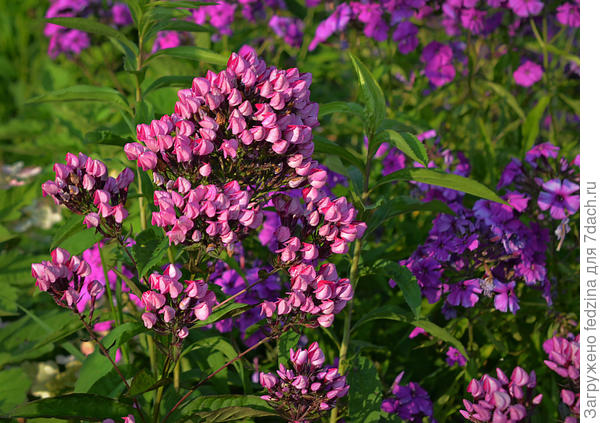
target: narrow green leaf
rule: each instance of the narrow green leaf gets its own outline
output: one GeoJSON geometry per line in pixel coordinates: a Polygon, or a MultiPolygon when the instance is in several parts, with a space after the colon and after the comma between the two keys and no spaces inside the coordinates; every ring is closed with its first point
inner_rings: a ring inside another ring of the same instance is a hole
{"type": "Polygon", "coordinates": [[[171,382],[171,378],[166,378],[157,380],[144,369],[137,373],[130,384],[130,388],[125,396],[134,397],[140,394],[157,389],[161,386],[167,385],[171,382]]]}
{"type": "Polygon", "coordinates": [[[236,317],[251,309],[256,306],[252,305],[230,301],[229,303],[213,311],[207,320],[202,321],[198,321],[194,324],[193,328],[203,327],[221,320],[236,317]]]}
{"type": "Polygon", "coordinates": [[[158,89],[166,87],[187,87],[191,86],[194,76],[164,76],[157,79],[150,84],[145,90],[143,95],[144,97],[150,93],[158,89]]]}
{"type": "Polygon", "coordinates": [[[197,61],[201,61],[206,63],[225,66],[227,64],[228,58],[210,50],[193,46],[181,46],[177,47],[159,50],[148,58],[146,64],[161,56],[168,56],[175,57],[197,61]]]}
{"type": "Polygon", "coordinates": [[[321,135],[313,134],[313,140],[315,148],[315,152],[326,155],[331,155],[338,156],[340,159],[348,164],[354,165],[362,171],[364,167],[363,161],[358,156],[355,152],[331,141],[321,135]]]}
{"type": "Polygon", "coordinates": [[[26,373],[20,368],[11,368],[9,369],[4,369],[0,374],[0,416],[4,415],[20,404],[26,401],[27,397],[27,392],[31,386],[31,382],[26,373]]]}
{"type": "Polygon", "coordinates": [[[437,169],[432,169],[417,168],[413,169],[404,169],[391,173],[377,181],[373,189],[395,181],[414,181],[448,188],[500,203],[505,204],[507,203],[490,189],[484,185],[474,180],[454,174],[447,173],[437,169]]]}
{"type": "Polygon", "coordinates": [[[559,94],[559,97],[570,107],[571,107],[575,114],[579,115],[580,113],[580,100],[573,99],[566,96],[562,94],[559,94]]]}
{"type": "Polygon", "coordinates": [[[381,383],[375,366],[371,360],[363,356],[358,356],[348,373],[348,382],[350,389],[348,396],[348,401],[349,413],[352,422],[369,423],[382,421],[383,416],[381,409],[381,404],[383,397],[381,383]]]}
{"type": "Polygon", "coordinates": [[[124,96],[114,89],[107,87],[103,87],[83,85],[76,85],[67,88],[51,92],[29,99],[26,103],[58,102],[81,101],[95,101],[112,104],[131,114],[131,110],[124,96]]]}
{"type": "Polygon", "coordinates": [[[378,146],[384,142],[388,142],[394,147],[400,150],[413,160],[418,162],[424,166],[427,166],[428,161],[429,161],[425,147],[422,142],[417,139],[414,135],[406,132],[400,133],[390,129],[383,131],[376,135],[374,142],[374,147],[369,149],[375,152],[378,146]]]}
{"type": "Polygon", "coordinates": [[[522,126],[523,144],[523,153],[532,148],[539,133],[541,121],[545,110],[550,102],[551,98],[548,94],[540,99],[534,108],[527,115],[524,125],[522,126]]]}
{"type": "Polygon", "coordinates": [[[199,2],[196,0],[176,0],[172,1],[168,0],[161,0],[159,1],[153,1],[148,3],[148,7],[178,8],[195,9],[201,7],[213,5],[218,4],[215,2],[199,2]]]}
{"type": "Polygon", "coordinates": [[[290,348],[296,349],[299,340],[301,335],[291,330],[288,330],[279,337],[277,342],[278,346],[278,362],[281,364],[287,365],[289,360],[290,348]]]}
{"type": "Polygon", "coordinates": [[[120,402],[113,399],[97,395],[89,394],[77,394],[77,393],[34,401],[23,405],[10,412],[9,416],[14,418],[19,417],[25,418],[50,417],[67,419],[76,418],[81,419],[102,420],[108,418],[119,420],[124,416],[131,414],[137,414],[132,405],[120,402]]]}
{"type": "Polygon", "coordinates": [[[83,222],[84,216],[74,214],[66,221],[58,226],[56,231],[53,236],[50,248],[50,250],[54,250],[57,247],[66,239],[70,237],[76,233],[84,229],[83,222]]]}
{"type": "Polygon", "coordinates": [[[365,109],[367,121],[367,134],[375,132],[379,125],[386,116],[386,105],[384,96],[381,88],[374,78],[372,74],[364,64],[356,57],[349,52],[350,58],[358,78],[362,94],[365,104],[365,109]]]}
{"type": "Polygon", "coordinates": [[[363,325],[369,322],[376,320],[389,320],[401,322],[406,322],[410,320],[410,316],[408,310],[396,305],[385,305],[369,312],[359,319],[354,325],[351,332],[353,332],[363,325]]]}
{"type": "Polygon", "coordinates": [[[323,117],[331,114],[340,113],[350,113],[362,118],[364,114],[364,111],[362,106],[356,103],[339,101],[333,101],[335,102],[324,103],[319,106],[319,112],[318,116],[320,120],[323,117]]]}
{"type": "Polygon", "coordinates": [[[202,421],[208,423],[213,423],[226,422],[259,417],[274,416],[278,416],[274,411],[260,410],[249,407],[232,406],[212,411],[194,413],[195,415],[203,419],[202,421]]]}
{"type": "Polygon", "coordinates": [[[468,355],[462,343],[452,335],[445,329],[428,320],[416,320],[411,322],[411,324],[417,327],[420,327],[433,336],[439,339],[449,343],[459,350],[463,356],[468,359],[468,355]]]}
{"type": "Polygon", "coordinates": [[[421,291],[415,276],[406,267],[402,266],[395,262],[390,262],[385,268],[388,273],[391,277],[398,285],[402,291],[406,302],[417,319],[419,318],[420,314],[422,298],[421,291]]]}
{"type": "Polygon", "coordinates": [[[268,406],[266,401],[257,396],[251,395],[207,395],[198,397],[182,408],[183,414],[190,414],[196,411],[201,411],[199,412],[217,410],[229,407],[251,407],[255,409],[266,411],[270,411],[270,407],[268,406]]]}
{"type": "Polygon", "coordinates": [[[136,260],[140,277],[144,277],[152,267],[160,264],[164,264],[164,258],[167,252],[169,246],[168,241],[161,230],[155,227],[152,227],[140,232],[136,238],[136,242],[132,249],[133,255],[136,260]]]}
{"type": "Polygon", "coordinates": [[[190,32],[214,32],[214,29],[211,27],[197,24],[193,22],[176,19],[177,20],[171,20],[160,22],[151,29],[150,34],[155,34],[161,31],[167,31],[190,32]]]}
{"type": "Polygon", "coordinates": [[[523,111],[519,105],[515,97],[502,86],[493,82],[487,81],[487,85],[501,97],[504,98],[508,105],[518,114],[521,119],[525,119],[525,115],[523,111]]]}

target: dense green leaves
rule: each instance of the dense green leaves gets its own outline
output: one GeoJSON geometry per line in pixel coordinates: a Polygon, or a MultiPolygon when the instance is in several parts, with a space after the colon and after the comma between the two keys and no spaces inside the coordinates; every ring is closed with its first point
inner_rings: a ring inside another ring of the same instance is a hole
{"type": "Polygon", "coordinates": [[[60,396],[34,401],[23,405],[13,410],[9,415],[11,417],[34,418],[39,417],[53,417],[67,419],[73,418],[95,420],[102,420],[108,418],[119,419],[130,414],[137,414],[132,405],[114,400],[114,399],[92,394],[77,394],[73,394],[60,396]]]}
{"type": "Polygon", "coordinates": [[[169,245],[168,240],[160,229],[155,227],[153,227],[141,232],[136,238],[136,242],[132,249],[134,257],[138,266],[138,272],[140,277],[144,277],[154,266],[165,264],[165,258],[169,245]]]}
{"type": "Polygon", "coordinates": [[[348,382],[350,389],[348,396],[348,402],[350,418],[350,422],[362,423],[379,422],[383,416],[381,409],[381,403],[383,399],[381,388],[381,383],[375,367],[371,360],[363,356],[358,356],[352,365],[348,375],[348,382]]]}

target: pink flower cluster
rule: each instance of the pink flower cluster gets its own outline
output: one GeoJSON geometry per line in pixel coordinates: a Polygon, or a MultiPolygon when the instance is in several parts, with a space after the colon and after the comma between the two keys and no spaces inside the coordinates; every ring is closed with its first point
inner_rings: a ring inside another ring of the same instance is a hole
{"type": "Polygon", "coordinates": [[[182,175],[195,186],[200,183],[221,185],[232,180],[244,181],[244,186],[253,196],[276,190],[300,187],[314,173],[319,171],[311,158],[314,148],[312,141],[312,130],[317,124],[318,105],[309,101],[311,74],[300,74],[298,69],[279,70],[274,67],[267,67],[252,48],[244,46],[238,54],[232,53],[226,69],[216,74],[209,71],[205,77],[195,78],[191,89],[180,90],[173,114],[147,124],[137,125],[137,139],[144,144],[131,143],[124,146],[127,156],[145,170],[155,170],[155,181],[159,186],[182,175]]]}
{"type": "Polygon", "coordinates": [[[566,423],[575,423],[579,421],[580,409],[580,394],[579,390],[580,368],[580,338],[579,333],[576,337],[570,334],[566,338],[557,336],[544,341],[543,348],[550,358],[544,362],[547,366],[559,375],[568,380],[561,384],[566,387],[560,391],[561,401],[569,408],[571,415],[567,416],[564,421],[566,423]]]}
{"type": "Polygon", "coordinates": [[[463,417],[472,422],[514,423],[522,421],[527,417],[530,409],[542,402],[542,394],[534,396],[533,391],[537,383],[535,372],[531,371],[529,375],[523,368],[516,366],[512,373],[510,380],[501,369],[496,368],[497,378],[485,374],[480,380],[473,379],[466,390],[474,397],[474,402],[463,399],[466,410],[459,410],[463,417]]]}
{"type": "Polygon", "coordinates": [[[192,189],[190,181],[180,176],[171,187],[172,191],[155,191],[154,196],[155,205],[159,206],[159,212],[153,212],[152,219],[152,224],[165,228],[167,236],[172,244],[189,244],[202,242],[205,246],[217,238],[225,246],[233,245],[239,239],[241,234],[247,234],[250,230],[258,228],[262,224],[263,214],[256,202],[250,202],[250,195],[248,191],[241,189],[237,181],[228,182],[222,187],[215,185],[201,185],[192,189]]]}
{"type": "Polygon", "coordinates": [[[321,413],[334,407],[337,399],[347,395],[349,388],[345,376],[340,375],[337,368],[331,368],[323,367],[325,357],[318,344],[314,341],[307,350],[301,349],[296,350],[290,349],[290,359],[294,369],[287,369],[281,363],[276,374],[260,372],[260,384],[268,390],[268,394],[261,397],[267,401],[286,419],[296,422],[308,422],[318,417],[321,413]]]}
{"type": "Polygon", "coordinates": [[[164,334],[170,333],[181,339],[186,338],[189,333],[188,326],[197,320],[207,320],[217,300],[214,292],[208,290],[208,285],[202,280],[186,281],[186,286],[179,282],[182,275],[181,271],[173,264],[169,264],[162,275],[158,273],[154,273],[148,277],[151,289],[142,294],[142,301],[146,310],[142,317],[144,325],[148,328],[164,334]]]}
{"type": "MultiPolygon", "coordinates": [[[[63,307],[71,309],[77,313],[79,312],[76,306],[80,296],[80,292],[84,286],[86,276],[91,273],[91,269],[88,263],[77,256],[71,256],[68,251],[58,248],[51,252],[52,260],[39,263],[33,263],[31,267],[32,271],[32,275],[36,280],[36,285],[42,291],[50,293],[57,304],[63,307]]],[[[87,290],[93,299],[100,293],[103,288],[99,282],[95,280],[85,284],[87,290]]],[[[93,309],[94,300],[92,301],[92,307],[93,309]]]]}
{"type": "Polygon", "coordinates": [[[93,159],[80,152],[78,155],[67,153],[66,158],[66,164],[56,163],[53,168],[56,175],[54,182],[50,180],[42,183],[42,191],[44,196],[49,195],[53,198],[56,204],[63,204],[73,212],[86,215],[84,222],[87,227],[96,227],[108,236],[119,228],[124,219],[129,215],[125,205],[129,186],[135,177],[130,169],[126,168],[115,178],[108,176],[108,171],[106,166],[102,161],[93,159]]]}
{"type": "Polygon", "coordinates": [[[286,298],[280,299],[276,302],[266,301],[261,304],[261,313],[269,318],[275,313],[280,320],[291,321],[298,324],[313,325],[319,325],[323,327],[328,327],[332,325],[334,319],[334,315],[343,310],[347,302],[353,298],[353,290],[349,280],[338,276],[335,265],[331,263],[324,263],[317,272],[314,266],[302,262],[290,268],[291,290],[286,298]]]}

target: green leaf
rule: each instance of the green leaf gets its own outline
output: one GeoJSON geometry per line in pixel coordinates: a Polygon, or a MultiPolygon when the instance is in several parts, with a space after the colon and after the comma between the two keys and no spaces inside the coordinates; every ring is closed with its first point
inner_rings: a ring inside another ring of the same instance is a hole
{"type": "Polygon", "coordinates": [[[51,92],[29,99],[26,103],[58,102],[81,101],[96,101],[114,105],[131,114],[131,110],[125,97],[117,91],[111,88],[85,85],[76,85],[66,88],[51,92]]]}
{"type": "Polygon", "coordinates": [[[198,8],[202,6],[207,6],[217,4],[214,2],[209,2],[203,3],[196,0],[176,0],[172,1],[168,0],[161,0],[159,1],[153,1],[148,3],[148,7],[154,7],[175,8],[179,8],[194,9],[198,8]]]}
{"type": "Polygon", "coordinates": [[[379,422],[383,418],[383,414],[381,410],[381,404],[383,397],[381,383],[376,368],[371,360],[363,356],[358,356],[348,373],[348,382],[350,389],[348,396],[348,402],[350,422],[362,423],[379,422]]]}
{"type": "Polygon", "coordinates": [[[138,270],[140,277],[144,277],[152,267],[160,264],[164,264],[164,257],[166,254],[169,246],[168,241],[161,230],[155,227],[152,227],[140,232],[136,238],[136,244],[134,245],[132,250],[138,266],[138,270]]]}
{"type": "Polygon", "coordinates": [[[437,169],[432,169],[416,168],[414,169],[404,169],[391,173],[377,181],[373,189],[382,185],[396,181],[414,181],[448,188],[463,192],[485,199],[504,204],[508,204],[493,191],[484,185],[474,180],[460,176],[455,174],[447,173],[437,169]]]}
{"type": "Polygon", "coordinates": [[[389,262],[385,267],[386,270],[391,277],[398,285],[403,292],[404,298],[414,315],[418,319],[420,315],[422,297],[420,288],[415,277],[410,270],[403,266],[401,266],[395,262],[389,262]]]}
{"type": "Polygon", "coordinates": [[[515,97],[503,87],[501,85],[488,81],[487,80],[487,85],[501,97],[504,98],[508,105],[518,114],[521,119],[525,119],[525,115],[523,111],[519,105],[515,97]]]}
{"type": "Polygon", "coordinates": [[[151,92],[161,88],[168,87],[187,87],[191,86],[194,76],[164,76],[157,79],[150,84],[145,90],[143,95],[144,97],[151,92]]]}
{"type": "Polygon", "coordinates": [[[198,321],[194,324],[193,328],[201,327],[229,318],[234,318],[255,307],[255,306],[248,304],[240,303],[231,301],[225,305],[214,310],[206,320],[202,321],[198,321]]]}
{"type": "Polygon", "coordinates": [[[245,417],[255,417],[275,415],[272,410],[268,405],[266,401],[257,396],[251,395],[208,395],[196,398],[188,404],[182,409],[182,415],[189,415],[194,414],[197,416],[205,418],[212,422],[235,420],[244,412],[252,413],[252,410],[265,414],[249,415],[245,417]],[[213,420],[217,418],[227,418],[224,420],[213,420]],[[235,410],[242,408],[246,410],[235,410]]]}
{"type": "Polygon", "coordinates": [[[571,107],[575,114],[579,115],[580,113],[580,100],[573,99],[566,96],[562,94],[559,94],[559,97],[570,107],[571,107]]]}
{"type": "Polygon", "coordinates": [[[351,61],[358,78],[362,94],[365,104],[365,112],[367,120],[367,135],[374,133],[382,121],[386,116],[386,104],[382,89],[376,81],[371,73],[365,65],[355,56],[349,53],[351,61]]]}
{"type": "Polygon", "coordinates": [[[53,250],[59,246],[64,241],[76,233],[84,229],[83,222],[84,217],[80,215],[74,214],[66,221],[59,224],[56,231],[53,236],[50,248],[50,250],[53,250]]]}
{"type": "Polygon", "coordinates": [[[137,414],[132,405],[123,403],[110,398],[91,394],[79,394],[64,395],[31,402],[23,405],[13,410],[9,415],[11,417],[33,418],[38,417],[51,417],[67,419],[73,418],[97,420],[102,420],[108,418],[119,420],[124,416],[131,414],[137,414]]]}
{"type": "Polygon", "coordinates": [[[228,58],[210,50],[193,46],[180,46],[178,47],[170,48],[159,50],[148,58],[146,63],[147,63],[163,55],[208,63],[211,64],[226,66],[228,58]]]}
{"type": "Polygon", "coordinates": [[[540,99],[534,108],[527,115],[524,125],[522,126],[523,144],[523,154],[527,151],[532,148],[539,133],[540,125],[543,115],[543,114],[551,99],[551,98],[548,94],[540,99]]]}
{"type": "Polygon", "coordinates": [[[427,154],[425,147],[422,142],[417,139],[414,135],[406,132],[399,133],[393,130],[389,129],[377,134],[373,143],[373,147],[369,146],[369,150],[372,150],[372,154],[376,151],[378,146],[384,142],[388,142],[394,147],[400,150],[413,160],[418,162],[424,166],[427,166],[429,160],[427,154]]]}
{"type": "Polygon", "coordinates": [[[90,33],[108,37],[117,41],[124,54],[129,57],[135,57],[138,53],[138,47],[122,33],[116,29],[108,25],[103,24],[90,18],[75,18],[59,17],[46,19],[47,22],[62,26],[64,27],[76,29],[90,33]]]}
{"type": "Polygon", "coordinates": [[[0,415],[4,415],[20,404],[26,401],[29,388],[31,386],[31,382],[26,373],[20,368],[12,368],[1,371],[0,373],[0,415]]]}
{"type": "Polygon", "coordinates": [[[361,118],[364,116],[364,110],[362,106],[356,103],[339,101],[332,102],[326,103],[319,105],[319,111],[318,115],[319,119],[330,114],[341,113],[350,113],[355,115],[361,118]]]}
{"type": "Polygon", "coordinates": [[[439,339],[449,343],[459,350],[463,356],[468,359],[468,355],[462,343],[452,335],[445,329],[428,320],[416,320],[411,322],[412,325],[419,327],[423,329],[430,334],[439,339]]]}
{"type": "Polygon", "coordinates": [[[176,19],[174,20],[169,20],[161,22],[152,27],[146,36],[148,38],[161,31],[167,31],[190,32],[214,32],[214,28],[197,24],[193,22],[176,19]]]}
{"type": "Polygon", "coordinates": [[[130,384],[130,388],[125,396],[134,397],[140,394],[157,389],[161,386],[167,385],[171,382],[171,378],[166,378],[157,380],[144,369],[137,373],[130,384]]]}
{"type": "Polygon", "coordinates": [[[278,416],[274,411],[260,410],[248,407],[231,406],[233,407],[228,407],[217,410],[205,412],[198,412],[194,414],[204,420],[201,421],[208,423],[226,422],[244,419],[269,416],[278,416]]]}
{"type": "Polygon", "coordinates": [[[355,152],[341,145],[337,144],[322,136],[317,134],[313,134],[313,140],[315,148],[315,152],[323,154],[326,156],[331,155],[337,156],[348,164],[354,165],[362,171],[364,167],[363,161],[358,156],[355,152]]]}
{"type": "MultiPolygon", "coordinates": [[[[237,357],[238,353],[229,342],[222,337],[218,336],[211,336],[213,337],[204,338],[190,344],[182,351],[181,356],[182,357],[192,351],[199,348],[204,349],[210,352],[219,351],[227,360],[231,360],[237,357]]],[[[243,382],[244,368],[241,360],[236,360],[233,365],[243,382]]]]}
{"type": "MultiPolygon", "coordinates": [[[[79,393],[88,392],[96,382],[111,371],[113,367],[110,361],[98,349],[86,358],[80,371],[79,377],[74,386],[74,391],[79,393]]],[[[146,330],[140,323],[129,322],[116,327],[107,335],[101,341],[104,346],[114,360],[117,348],[134,336],[146,330]]]]}
{"type": "Polygon", "coordinates": [[[369,312],[356,322],[352,328],[351,332],[353,332],[363,325],[369,322],[376,320],[389,320],[401,322],[406,322],[410,320],[410,316],[408,310],[396,305],[385,305],[369,312]]]}
{"type": "Polygon", "coordinates": [[[289,360],[290,348],[296,349],[299,340],[301,335],[291,330],[286,330],[278,339],[278,360],[279,364],[287,365],[289,360]]]}
{"type": "Polygon", "coordinates": [[[127,143],[136,141],[132,137],[120,135],[107,128],[100,128],[93,131],[87,133],[84,138],[84,142],[87,144],[93,144],[112,145],[122,147],[127,143]]]}
{"type": "Polygon", "coordinates": [[[294,16],[299,18],[303,21],[307,14],[307,9],[300,3],[305,3],[298,0],[284,0],[285,4],[287,8],[293,15],[294,16]]]}
{"type": "Polygon", "coordinates": [[[95,228],[81,228],[80,230],[76,231],[65,239],[61,241],[60,246],[71,253],[73,255],[78,255],[87,249],[93,246],[104,238],[102,234],[98,233],[95,228]]]}
{"type": "Polygon", "coordinates": [[[438,200],[434,200],[427,202],[423,202],[408,196],[401,196],[390,201],[385,201],[375,209],[374,213],[367,219],[367,229],[364,236],[367,236],[388,220],[399,215],[416,211],[431,211],[439,213],[454,214],[448,205],[438,200]]]}

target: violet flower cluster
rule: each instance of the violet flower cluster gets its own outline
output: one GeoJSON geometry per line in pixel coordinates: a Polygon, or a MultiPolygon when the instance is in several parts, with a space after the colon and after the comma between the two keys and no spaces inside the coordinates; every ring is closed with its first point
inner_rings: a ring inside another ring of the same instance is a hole
{"type": "Polygon", "coordinates": [[[469,421],[477,423],[489,422],[498,423],[514,423],[526,420],[531,414],[534,407],[540,404],[543,398],[542,394],[535,395],[533,391],[537,383],[535,372],[531,371],[529,375],[523,368],[516,366],[509,379],[501,369],[496,368],[497,378],[485,374],[480,380],[473,379],[466,390],[473,396],[473,401],[462,399],[466,410],[460,410],[461,415],[469,421]]]}
{"type": "Polygon", "coordinates": [[[565,387],[560,391],[560,396],[562,401],[568,408],[570,414],[564,418],[564,423],[575,423],[579,421],[580,409],[580,335],[569,334],[565,337],[556,336],[545,341],[543,345],[544,350],[548,356],[548,360],[543,361],[547,366],[564,379],[560,385],[565,387]]]}
{"type": "Polygon", "coordinates": [[[393,398],[384,399],[381,405],[381,409],[386,413],[395,414],[401,419],[405,421],[417,423],[422,423],[424,418],[429,418],[429,423],[435,423],[436,421],[433,417],[433,404],[428,393],[417,383],[411,381],[406,385],[399,385],[404,375],[402,371],[396,378],[392,386],[393,398]]]}
{"type": "Polygon", "coordinates": [[[127,218],[128,212],[125,206],[129,186],[134,179],[134,175],[131,169],[126,168],[115,178],[108,176],[108,171],[106,166],[102,161],[93,159],[81,153],[77,155],[67,152],[66,159],[66,164],[56,163],[53,168],[56,176],[54,181],[49,180],[42,184],[43,196],[50,195],[57,205],[64,205],[74,213],[85,215],[84,223],[88,228],[95,227],[101,233],[108,237],[112,237],[119,233],[123,220],[127,218]]]}
{"type": "Polygon", "coordinates": [[[260,372],[260,383],[269,393],[261,397],[277,410],[282,417],[294,422],[308,422],[317,418],[324,412],[334,407],[337,399],[347,395],[350,386],[346,383],[346,377],[339,374],[337,368],[324,366],[325,357],[317,342],[313,342],[307,349],[290,350],[290,359],[292,363],[292,369],[286,369],[281,363],[276,374],[260,372]]]}
{"type": "MultiPolygon", "coordinates": [[[[33,263],[31,267],[32,271],[32,275],[36,280],[36,285],[41,291],[48,292],[59,306],[73,310],[76,314],[80,312],[77,307],[81,290],[85,287],[92,297],[94,299],[98,293],[102,290],[102,285],[96,280],[86,282],[85,278],[91,273],[91,269],[88,263],[77,256],[71,256],[68,251],[61,248],[57,248],[51,252],[52,261],[43,261],[40,263],[33,263]]],[[[92,301],[92,310],[94,306],[94,300],[92,301]]]]}
{"type": "Polygon", "coordinates": [[[150,289],[142,294],[142,301],[146,310],[142,315],[142,320],[145,326],[162,334],[170,334],[180,339],[186,338],[189,334],[189,327],[197,320],[203,321],[209,317],[217,301],[214,293],[208,289],[208,284],[203,280],[186,280],[184,285],[179,281],[182,276],[181,272],[174,264],[169,264],[165,269],[162,275],[156,272],[150,275],[149,279],[150,289]]]}
{"type": "MultiPolygon", "coordinates": [[[[84,18],[88,18],[92,17],[104,23],[117,27],[122,27],[128,25],[132,22],[131,16],[128,7],[123,3],[115,2],[111,0],[51,0],[50,6],[46,12],[45,18],[73,17],[84,18]]],[[[51,58],[55,58],[63,52],[68,56],[77,55],[90,46],[90,38],[88,33],[76,29],[66,28],[55,24],[47,23],[44,29],[44,35],[49,38],[48,54],[51,58]]]]}

